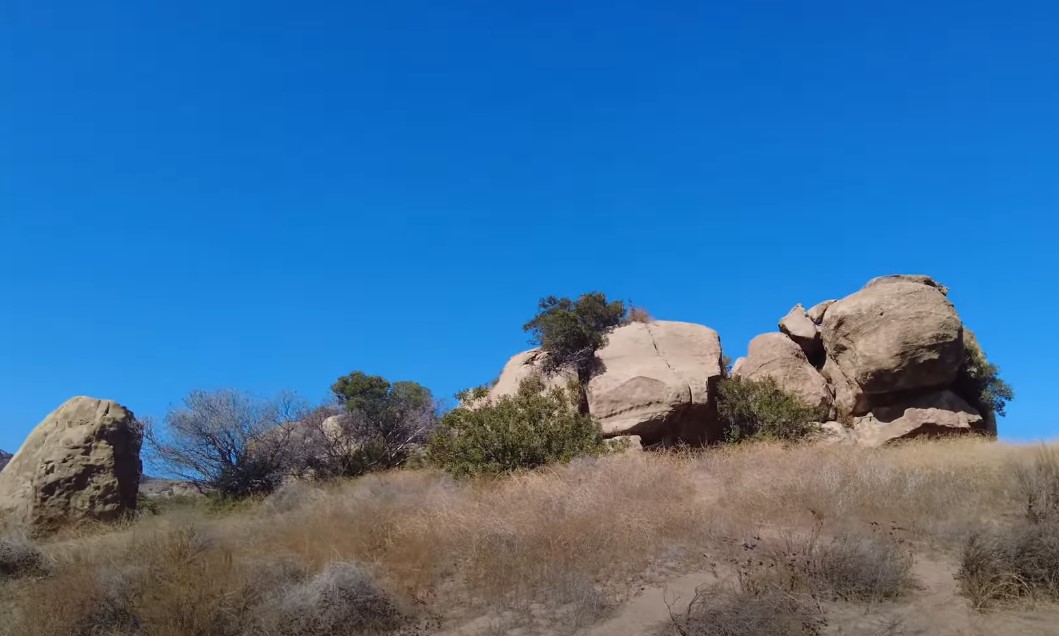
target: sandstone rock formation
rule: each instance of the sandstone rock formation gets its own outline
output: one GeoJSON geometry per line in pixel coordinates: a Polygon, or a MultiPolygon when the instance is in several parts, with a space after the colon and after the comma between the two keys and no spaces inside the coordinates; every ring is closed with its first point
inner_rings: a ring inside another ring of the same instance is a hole
{"type": "MultiPolygon", "coordinates": [[[[683,322],[656,321],[648,323],[633,322],[609,333],[607,345],[597,353],[604,369],[587,383],[587,409],[601,424],[606,436],[639,435],[645,445],[678,441],[702,442],[720,439],[716,416],[716,386],[722,376],[720,339],[717,332],[705,326],[683,322]]],[[[541,351],[532,350],[516,355],[506,366],[490,396],[512,395],[522,380],[540,372],[541,351]]],[[[553,377],[546,382],[565,385],[567,378],[553,377]]]]}
{"type": "Polygon", "coordinates": [[[739,367],[733,367],[733,375],[753,380],[771,378],[784,390],[799,396],[808,404],[818,408],[822,417],[828,417],[832,414],[834,401],[832,394],[825,379],[810,363],[801,347],[784,333],[767,333],[755,337],[749,345],[747,358],[741,360],[739,367]]]}
{"type": "Polygon", "coordinates": [[[964,356],[965,337],[969,342],[974,336],[966,331],[953,305],[947,298],[948,289],[925,275],[900,275],[875,278],[859,291],[838,301],[826,301],[805,312],[799,304],[780,321],[780,333],[765,334],[752,340],[747,356],[732,373],[749,378],[770,377],[786,390],[817,406],[826,403],[820,395],[827,391],[834,407],[831,415],[845,424],[843,432],[835,430],[836,422],[827,422],[831,440],[873,446],[899,439],[978,432],[995,434],[995,429],[953,390],[964,356]],[[813,350],[811,325],[819,330],[821,348],[818,360],[796,354],[813,350]]]}
{"type": "Polygon", "coordinates": [[[141,473],[140,451],[142,439],[142,428],[130,411],[115,402],[84,397],[75,397],[63,404],[36,427],[0,475],[0,514],[19,525],[24,525],[36,532],[46,532],[68,524],[89,520],[104,521],[116,520],[135,510],[141,473]]]}

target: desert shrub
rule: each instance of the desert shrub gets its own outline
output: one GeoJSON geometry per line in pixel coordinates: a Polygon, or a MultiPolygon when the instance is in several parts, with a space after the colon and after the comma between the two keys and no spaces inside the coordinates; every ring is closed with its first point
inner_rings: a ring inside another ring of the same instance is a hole
{"type": "Polygon", "coordinates": [[[427,448],[427,457],[430,462],[456,476],[479,474],[498,474],[568,461],[581,455],[598,455],[606,452],[607,447],[598,424],[577,410],[573,388],[545,390],[541,380],[524,381],[516,395],[500,397],[472,408],[460,407],[448,413],[441,421],[427,448]]]}
{"type": "Polygon", "coordinates": [[[999,377],[999,367],[990,363],[977,341],[969,332],[965,332],[964,358],[959,370],[954,390],[982,415],[990,432],[996,434],[996,416],[1004,416],[1007,403],[1015,398],[1012,387],[999,377]]]}
{"type": "Polygon", "coordinates": [[[630,323],[635,322],[647,324],[654,322],[654,318],[645,308],[637,306],[630,306],[628,313],[627,319],[630,323]]]}
{"type": "Polygon", "coordinates": [[[754,439],[799,440],[808,437],[819,430],[818,424],[823,414],[816,409],[804,403],[801,399],[782,390],[772,377],[754,381],[740,377],[726,377],[720,382],[718,397],[718,412],[725,430],[725,439],[731,443],[754,439]]]}
{"type": "Polygon", "coordinates": [[[544,360],[545,373],[553,373],[563,369],[573,369],[582,384],[586,384],[593,374],[600,370],[600,364],[595,352],[606,344],[608,331],[626,322],[627,312],[624,302],[618,301],[609,302],[605,295],[599,292],[592,292],[581,295],[576,301],[567,298],[547,297],[540,301],[538,314],[524,325],[524,329],[532,334],[533,340],[547,355],[544,360]]]}
{"type": "Polygon", "coordinates": [[[1022,599],[1036,599],[1059,600],[1059,524],[1051,521],[1044,523],[1024,522],[1011,529],[973,532],[965,542],[957,575],[961,591],[978,610],[1022,599]]]}
{"type": "Polygon", "coordinates": [[[814,636],[822,633],[827,624],[820,605],[811,598],[790,594],[775,590],[758,593],[743,591],[736,592],[715,586],[705,586],[698,589],[686,612],[680,615],[671,614],[671,623],[661,630],[663,635],[676,634],[683,636],[814,636]]]}
{"type": "Polygon", "coordinates": [[[911,569],[913,564],[912,552],[894,532],[884,533],[874,524],[870,536],[846,532],[830,537],[821,536],[822,524],[818,521],[809,534],[788,536],[782,545],[763,546],[752,542],[746,544],[747,556],[736,564],[743,590],[761,594],[771,591],[781,591],[793,594],[807,594],[816,599],[876,602],[900,597],[912,587],[911,569]]]}
{"type": "Polygon", "coordinates": [[[271,491],[280,483],[289,460],[289,438],[293,423],[304,413],[304,406],[291,395],[281,395],[271,400],[261,400],[235,390],[220,390],[212,392],[196,391],[185,397],[183,407],[171,410],[164,418],[164,426],[158,427],[152,422],[146,422],[145,438],[153,459],[164,470],[228,497],[241,497],[271,491]]]}
{"type": "Polygon", "coordinates": [[[1059,448],[1046,446],[1042,446],[1032,461],[1014,463],[1017,496],[1024,505],[1028,520],[1032,522],[1041,522],[1049,520],[1059,521],[1059,448]]]}
{"type": "Polygon", "coordinates": [[[287,636],[343,636],[349,634],[381,633],[393,630],[401,622],[401,615],[385,591],[377,585],[369,572],[360,564],[344,562],[331,562],[320,573],[308,580],[283,590],[264,612],[265,632],[287,636]]]}
{"type": "Polygon", "coordinates": [[[14,534],[4,537],[0,537],[0,580],[18,578],[46,573],[48,566],[48,561],[44,555],[30,539],[21,534],[14,534]]]}

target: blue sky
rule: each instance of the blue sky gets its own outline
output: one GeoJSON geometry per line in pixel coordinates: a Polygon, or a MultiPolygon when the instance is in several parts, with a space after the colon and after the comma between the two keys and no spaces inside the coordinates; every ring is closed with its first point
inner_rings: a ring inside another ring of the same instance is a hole
{"type": "Polygon", "coordinates": [[[1051,331],[1058,311],[1055,219],[1059,195],[1059,6],[1052,2],[427,2],[8,2],[0,6],[0,448],[15,450],[33,425],[66,398],[80,394],[117,399],[139,414],[158,416],[193,388],[236,387],[264,395],[286,388],[320,400],[335,377],[355,369],[424,383],[441,396],[492,379],[510,355],[527,347],[522,327],[542,295],[598,290],[644,305],[658,318],[702,322],[720,331],[727,353],[738,357],[754,334],[771,330],[791,306],[849,294],[874,275],[898,272],[929,273],[953,288],[950,297],[1018,394],[1000,428],[1005,439],[1026,440],[1059,436],[1059,413],[1051,376],[1059,350],[1051,331]]]}

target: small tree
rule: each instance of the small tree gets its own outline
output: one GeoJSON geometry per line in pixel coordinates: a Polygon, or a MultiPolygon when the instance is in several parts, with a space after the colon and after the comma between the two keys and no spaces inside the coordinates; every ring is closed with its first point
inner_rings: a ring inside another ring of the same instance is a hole
{"type": "Polygon", "coordinates": [[[606,344],[608,331],[627,322],[627,309],[622,301],[608,302],[606,296],[599,292],[590,292],[582,295],[575,301],[568,298],[547,297],[540,301],[538,314],[530,321],[524,325],[524,329],[532,334],[534,344],[538,345],[547,355],[544,364],[545,373],[554,373],[563,368],[569,368],[576,372],[579,381],[583,386],[599,368],[599,361],[595,353],[606,344]]]}
{"type": "Polygon", "coordinates": [[[576,408],[575,390],[556,388],[546,391],[540,379],[531,379],[523,382],[515,396],[505,396],[470,407],[455,408],[443,418],[427,447],[427,460],[456,476],[483,474],[500,474],[523,469],[530,469],[558,462],[565,462],[580,455],[600,455],[608,450],[599,425],[576,408]]]}
{"type": "Polygon", "coordinates": [[[382,468],[392,468],[403,464],[417,447],[424,443],[437,421],[438,406],[429,390],[416,382],[391,382],[380,376],[370,376],[358,370],[340,378],[331,389],[341,405],[345,407],[346,414],[338,420],[343,436],[357,448],[356,462],[359,472],[382,468]]]}
{"type": "Polygon", "coordinates": [[[982,415],[989,431],[996,434],[996,416],[1004,416],[1007,403],[1015,398],[1012,387],[999,377],[999,367],[989,362],[973,334],[965,332],[964,358],[957,376],[955,392],[962,397],[982,415]]]}
{"type": "Polygon", "coordinates": [[[148,420],[145,427],[145,440],[156,461],[167,471],[201,486],[213,489],[225,496],[240,497],[272,491],[281,480],[288,461],[288,441],[294,424],[305,410],[302,402],[289,393],[263,401],[238,391],[226,389],[210,392],[195,390],[184,399],[183,407],[170,410],[164,419],[164,427],[159,427],[148,420]]]}
{"type": "Polygon", "coordinates": [[[817,431],[822,414],[799,398],[783,391],[773,379],[751,380],[737,376],[724,378],[719,385],[718,412],[725,431],[725,439],[730,442],[739,442],[751,439],[769,439],[792,440],[802,439],[817,431]]]}

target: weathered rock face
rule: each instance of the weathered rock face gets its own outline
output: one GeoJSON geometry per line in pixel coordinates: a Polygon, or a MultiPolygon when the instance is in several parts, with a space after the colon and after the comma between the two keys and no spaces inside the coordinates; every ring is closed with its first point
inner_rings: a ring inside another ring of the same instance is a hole
{"type": "Polygon", "coordinates": [[[853,437],[860,446],[879,446],[893,441],[924,437],[935,437],[965,434],[977,431],[983,432],[983,417],[952,391],[945,390],[916,396],[887,406],[877,406],[868,415],[854,419],[853,437]]]}
{"type": "Polygon", "coordinates": [[[0,470],[1,472],[13,456],[10,453],[0,450],[0,470]]]}
{"type": "Polygon", "coordinates": [[[716,331],[701,325],[679,322],[658,321],[650,323],[632,323],[617,329],[609,335],[607,345],[597,353],[605,370],[589,382],[587,392],[590,413],[600,421],[606,435],[640,435],[645,444],[682,440],[692,442],[711,441],[720,437],[720,431],[716,430],[715,389],[722,375],[720,339],[716,331]]]}
{"type": "Polygon", "coordinates": [[[733,375],[753,380],[768,378],[775,380],[779,387],[785,391],[799,396],[808,404],[818,408],[822,416],[831,416],[833,409],[833,396],[824,378],[810,363],[801,347],[783,333],[767,333],[755,337],[750,343],[747,356],[733,371],[733,375]]]}
{"type": "Polygon", "coordinates": [[[828,308],[837,301],[835,300],[830,300],[819,303],[808,310],[807,314],[809,318],[815,325],[819,326],[822,322],[828,308]]]}
{"type": "MultiPolygon", "coordinates": [[[[632,323],[616,329],[608,335],[608,344],[597,353],[604,369],[591,379],[587,387],[587,410],[600,422],[606,436],[635,435],[641,436],[644,446],[681,440],[694,443],[720,439],[716,416],[716,386],[722,376],[720,339],[714,330],[698,324],[662,321],[632,323]]],[[[540,374],[541,351],[533,350],[516,355],[510,360],[490,393],[492,397],[514,394],[521,380],[540,374]]],[[[546,378],[547,385],[565,386],[571,376],[546,378]]]]}
{"type": "Polygon", "coordinates": [[[783,318],[779,322],[779,330],[785,334],[801,348],[810,362],[822,364],[824,351],[821,334],[817,326],[811,319],[802,305],[798,304],[783,318]]]}
{"type": "Polygon", "coordinates": [[[523,381],[533,377],[541,378],[547,388],[557,387],[565,388],[571,380],[576,380],[576,374],[572,372],[562,372],[549,376],[542,374],[541,369],[545,355],[540,349],[532,349],[513,356],[503,369],[497,382],[490,391],[490,396],[494,397],[508,395],[514,395],[523,381]]]}
{"type": "Polygon", "coordinates": [[[963,355],[963,327],[955,309],[938,287],[899,278],[877,279],[860,291],[831,305],[823,319],[822,332],[825,351],[847,378],[868,395],[873,395],[947,387],[955,380],[963,355]]]}
{"type": "Polygon", "coordinates": [[[110,521],[118,519],[135,510],[142,468],[140,458],[142,428],[130,411],[113,401],[78,396],[66,402],[39,424],[0,475],[0,512],[18,524],[26,526],[37,532],[46,532],[65,525],[87,520],[110,521]]]}

